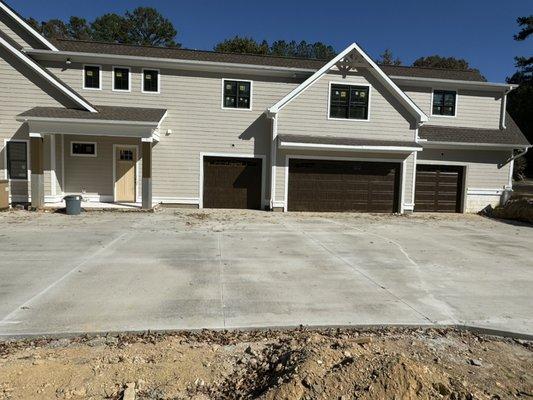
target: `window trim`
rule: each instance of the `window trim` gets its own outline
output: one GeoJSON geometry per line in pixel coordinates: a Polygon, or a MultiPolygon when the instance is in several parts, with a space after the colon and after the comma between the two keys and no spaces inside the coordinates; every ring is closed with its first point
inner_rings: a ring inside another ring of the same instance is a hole
{"type": "Polygon", "coordinates": [[[4,139],[4,175],[5,179],[11,182],[26,182],[30,181],[31,174],[30,165],[31,167],[30,154],[30,141],[22,139],[4,139]],[[9,167],[8,169],[7,146],[8,142],[21,142],[26,143],[26,161],[27,165],[26,167],[27,175],[27,179],[14,178],[10,178],[8,173],[9,167]]]}
{"type": "Polygon", "coordinates": [[[226,77],[221,79],[221,109],[225,110],[248,111],[252,111],[253,109],[253,81],[251,80],[235,78],[230,78],[226,77]],[[250,83],[250,107],[248,108],[230,107],[225,107],[224,104],[224,97],[225,81],[229,81],[244,82],[250,83]]]}
{"type": "Polygon", "coordinates": [[[372,85],[368,83],[345,82],[333,81],[329,81],[329,85],[327,103],[327,120],[339,121],[362,122],[369,122],[371,119],[371,111],[372,89],[372,85]],[[331,105],[331,93],[333,85],[354,86],[359,87],[368,87],[368,104],[367,119],[359,119],[341,118],[331,117],[330,111],[331,105]]]}
{"type": "Polygon", "coordinates": [[[70,156],[73,157],[97,158],[97,142],[79,141],[75,140],[70,142],[70,156]],[[73,145],[76,144],[90,144],[94,145],[94,150],[95,148],[94,154],[75,154],[73,151],[73,145]]]}
{"type": "Polygon", "coordinates": [[[87,90],[102,90],[103,88],[103,78],[102,80],[103,74],[103,69],[102,65],[92,64],[83,64],[82,73],[82,89],[87,90]],[[86,87],[85,82],[85,68],[87,67],[98,67],[99,69],[99,87],[97,88],[86,87]]]}
{"type": "Polygon", "coordinates": [[[458,89],[453,89],[436,87],[432,87],[431,90],[430,117],[445,118],[456,118],[458,113],[458,105],[459,93],[458,89]],[[435,91],[441,91],[454,92],[455,94],[455,100],[454,115],[447,115],[435,114],[433,113],[434,95],[435,91]]]}
{"type": "Polygon", "coordinates": [[[112,81],[112,91],[125,93],[126,92],[131,92],[132,84],[132,77],[131,68],[126,66],[113,66],[112,69],[111,79],[112,81]],[[115,70],[118,69],[124,69],[128,70],[128,89],[116,89],[115,86],[115,70]]]}
{"type": "Polygon", "coordinates": [[[141,77],[141,91],[142,93],[153,94],[160,94],[161,92],[161,74],[160,69],[156,68],[142,68],[141,77]],[[157,84],[158,90],[156,91],[145,91],[144,88],[144,75],[145,71],[156,71],[158,75],[157,76],[157,84]]]}

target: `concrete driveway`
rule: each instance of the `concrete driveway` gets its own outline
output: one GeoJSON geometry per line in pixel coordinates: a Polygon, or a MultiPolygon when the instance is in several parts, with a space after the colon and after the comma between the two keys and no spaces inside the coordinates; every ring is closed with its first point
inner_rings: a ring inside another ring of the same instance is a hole
{"type": "Polygon", "coordinates": [[[135,213],[88,213],[76,218],[55,214],[17,212],[0,214],[0,335],[11,335],[136,330],[255,327],[310,325],[438,324],[456,323],[533,334],[533,228],[466,215],[377,216],[352,214],[285,214],[239,211],[166,210],[153,214],[135,213]]]}

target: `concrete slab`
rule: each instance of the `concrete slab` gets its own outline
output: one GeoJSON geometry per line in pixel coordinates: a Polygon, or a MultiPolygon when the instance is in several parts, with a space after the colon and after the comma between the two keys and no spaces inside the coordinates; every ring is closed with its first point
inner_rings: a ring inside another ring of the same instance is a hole
{"type": "Polygon", "coordinates": [[[533,266],[533,227],[505,223],[474,216],[415,215],[408,217],[349,214],[286,214],[240,211],[165,210],[154,214],[134,213],[89,213],[74,217],[59,214],[22,212],[0,213],[0,336],[161,329],[235,328],[308,325],[463,324],[532,334],[533,266]]]}

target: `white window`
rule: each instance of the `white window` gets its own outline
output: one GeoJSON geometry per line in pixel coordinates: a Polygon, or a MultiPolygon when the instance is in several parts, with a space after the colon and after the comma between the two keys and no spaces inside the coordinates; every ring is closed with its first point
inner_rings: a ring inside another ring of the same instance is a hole
{"type": "Polygon", "coordinates": [[[97,146],[95,142],[71,142],[71,156],[80,157],[97,157],[97,146]]]}
{"type": "Polygon", "coordinates": [[[113,91],[130,91],[130,69],[126,67],[114,67],[112,76],[113,80],[113,91]]]}
{"type": "Polygon", "coordinates": [[[222,109],[238,109],[251,110],[252,106],[252,81],[235,80],[223,79],[222,96],[222,109]]]}
{"type": "Polygon", "coordinates": [[[100,90],[102,81],[102,70],[101,66],[95,65],[84,65],[83,70],[83,89],[96,90],[100,90]]]}

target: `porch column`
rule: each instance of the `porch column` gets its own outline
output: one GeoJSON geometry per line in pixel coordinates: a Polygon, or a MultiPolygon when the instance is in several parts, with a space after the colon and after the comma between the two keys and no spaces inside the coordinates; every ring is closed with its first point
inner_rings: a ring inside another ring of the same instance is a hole
{"type": "Polygon", "coordinates": [[[152,138],[147,139],[143,138],[142,141],[142,209],[152,209],[152,138]]]}
{"type": "Polygon", "coordinates": [[[30,133],[30,138],[31,182],[31,206],[37,209],[43,207],[44,203],[44,158],[43,139],[42,134],[30,133]]]}

